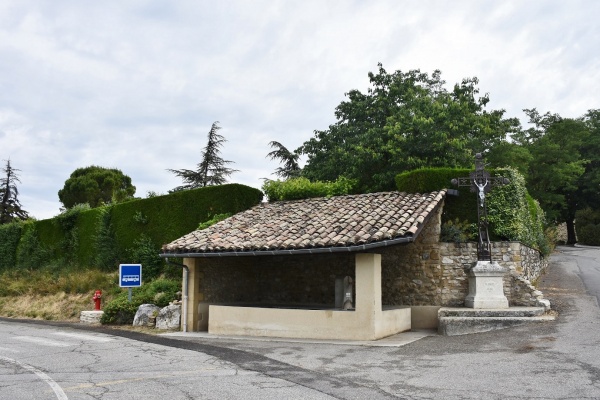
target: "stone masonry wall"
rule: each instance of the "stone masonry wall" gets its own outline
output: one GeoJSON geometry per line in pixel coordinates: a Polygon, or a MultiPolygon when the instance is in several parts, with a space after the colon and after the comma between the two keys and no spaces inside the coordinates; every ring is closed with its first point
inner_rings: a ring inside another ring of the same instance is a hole
{"type": "MultiPolygon", "coordinates": [[[[518,242],[492,242],[492,260],[496,261],[508,271],[504,278],[504,292],[511,306],[548,306],[547,300],[543,300],[543,294],[536,290],[532,283],[538,279],[548,266],[548,260],[542,258],[537,250],[528,247],[518,242]]],[[[462,287],[463,279],[468,278],[467,270],[475,264],[477,257],[477,243],[440,243],[440,248],[442,255],[442,266],[451,275],[453,274],[462,281],[451,283],[455,287],[462,287]]],[[[442,305],[453,305],[457,303],[460,297],[464,298],[468,292],[468,283],[465,290],[458,298],[444,299],[450,302],[442,305]]]]}

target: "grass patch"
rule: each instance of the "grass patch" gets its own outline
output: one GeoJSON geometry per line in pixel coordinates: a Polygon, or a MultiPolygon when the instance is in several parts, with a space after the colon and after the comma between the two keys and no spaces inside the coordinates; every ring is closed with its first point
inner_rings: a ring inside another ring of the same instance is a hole
{"type": "Polygon", "coordinates": [[[25,318],[64,321],[78,321],[81,311],[94,309],[92,298],[95,290],[100,289],[103,293],[103,305],[109,301],[120,292],[117,273],[107,273],[91,269],[83,271],[64,269],[59,271],[52,268],[45,268],[38,271],[16,270],[6,271],[0,274],[0,315],[15,318],[25,318]]]}
{"type": "Polygon", "coordinates": [[[86,294],[67,294],[63,292],[51,295],[36,295],[28,294],[20,296],[12,296],[0,298],[0,315],[15,318],[24,318],[61,321],[69,321],[73,322],[78,321],[81,311],[86,310],[92,310],[94,306],[90,295],[86,294]]]}
{"type": "Polygon", "coordinates": [[[0,297],[7,297],[29,295],[49,295],[63,292],[67,294],[86,294],[99,289],[105,292],[114,292],[114,288],[118,286],[118,273],[108,273],[91,269],[82,271],[70,270],[63,270],[59,271],[52,268],[46,268],[42,270],[33,272],[25,270],[11,270],[0,274],[0,297]]]}

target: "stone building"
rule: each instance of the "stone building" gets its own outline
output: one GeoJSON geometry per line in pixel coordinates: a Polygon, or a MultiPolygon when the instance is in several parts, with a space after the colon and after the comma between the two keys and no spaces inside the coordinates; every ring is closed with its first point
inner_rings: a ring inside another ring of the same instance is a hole
{"type": "MultiPolygon", "coordinates": [[[[161,256],[171,260],[182,259],[188,273],[186,277],[188,297],[184,320],[185,329],[204,330],[216,334],[371,340],[412,329],[437,327],[437,309],[448,306],[462,306],[468,291],[467,271],[477,259],[476,245],[469,243],[440,243],[441,218],[446,191],[422,194],[389,192],[266,203],[235,215],[202,231],[195,231],[163,247],[161,256]]],[[[541,305],[541,295],[531,285],[546,265],[537,252],[517,243],[493,243],[493,258],[510,271],[506,276],[504,292],[511,305],[541,305]]]]}

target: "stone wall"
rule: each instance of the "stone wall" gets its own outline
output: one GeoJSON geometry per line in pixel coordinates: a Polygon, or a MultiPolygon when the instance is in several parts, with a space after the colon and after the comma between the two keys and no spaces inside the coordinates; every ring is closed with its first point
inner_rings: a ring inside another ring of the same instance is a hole
{"type": "MultiPolygon", "coordinates": [[[[511,306],[546,306],[547,301],[543,300],[542,292],[537,291],[531,282],[535,282],[544,272],[548,265],[548,260],[541,257],[539,252],[518,242],[492,242],[492,260],[496,261],[508,271],[504,278],[504,292],[511,306]]],[[[450,281],[449,285],[445,288],[450,295],[443,299],[441,305],[446,306],[452,306],[460,304],[460,299],[468,294],[468,269],[472,267],[477,259],[477,243],[440,243],[440,251],[442,255],[442,266],[449,276],[454,276],[456,281],[450,281]]]]}
{"type": "MultiPolygon", "coordinates": [[[[328,253],[326,254],[230,257],[201,259],[200,287],[203,301],[211,303],[240,303],[256,305],[308,306],[312,305],[333,307],[335,300],[335,276],[355,276],[355,253],[328,253]]],[[[438,207],[414,242],[373,249],[371,252],[382,254],[382,301],[383,305],[442,306],[462,306],[468,293],[468,270],[477,260],[476,243],[439,243],[442,207],[438,207]]],[[[547,262],[540,259],[538,252],[516,242],[493,242],[492,257],[510,271],[505,278],[505,293],[511,305],[538,305],[542,299],[530,282],[535,281],[547,266],[547,262]]]]}

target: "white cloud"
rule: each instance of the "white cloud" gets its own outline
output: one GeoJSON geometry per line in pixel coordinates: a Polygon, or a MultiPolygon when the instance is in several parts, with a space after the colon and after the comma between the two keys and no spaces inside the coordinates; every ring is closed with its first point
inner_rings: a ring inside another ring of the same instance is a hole
{"type": "Polygon", "coordinates": [[[59,211],[57,192],[74,169],[93,164],[118,168],[131,177],[141,197],[149,190],[163,193],[181,183],[165,169],[195,168],[211,123],[219,119],[227,140],[222,156],[236,162],[232,180],[258,187],[278,165],[266,159],[269,141],[278,140],[292,150],[311,137],[313,132],[335,122],[334,111],[348,90],[368,88],[367,72],[377,70],[377,62],[382,62],[387,71],[417,69],[430,73],[439,68],[449,85],[471,76],[479,76],[481,93],[490,92],[492,109],[505,108],[508,116],[525,117],[520,110],[533,107],[575,118],[590,108],[599,108],[600,58],[596,53],[600,40],[600,29],[594,17],[600,14],[600,4],[592,0],[528,2],[434,1],[244,1],[216,2],[181,1],[85,2],[8,0],[0,5],[0,159],[11,158],[13,165],[22,170],[20,190],[24,207],[38,218],[50,217],[59,211]]]}

